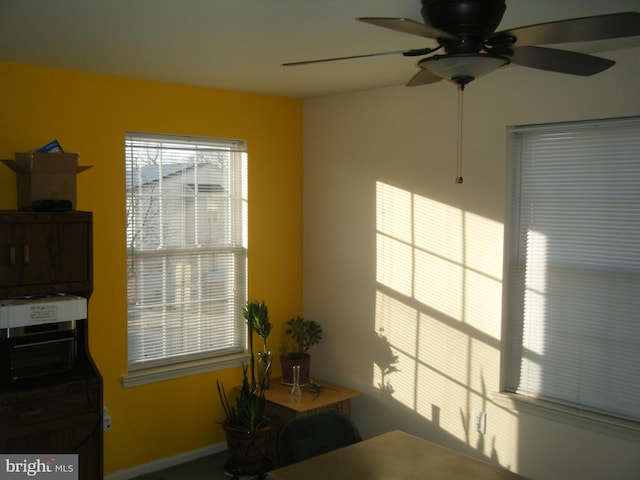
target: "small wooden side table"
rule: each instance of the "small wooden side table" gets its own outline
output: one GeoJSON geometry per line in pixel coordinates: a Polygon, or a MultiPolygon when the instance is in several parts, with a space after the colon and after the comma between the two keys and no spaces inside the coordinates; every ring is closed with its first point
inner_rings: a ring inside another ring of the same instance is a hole
{"type": "Polygon", "coordinates": [[[271,435],[270,451],[272,458],[277,459],[277,440],[280,429],[291,418],[324,409],[337,409],[350,416],[351,410],[351,399],[360,395],[360,392],[314,379],[313,384],[322,387],[319,391],[315,391],[307,385],[301,386],[302,394],[302,401],[298,403],[290,402],[290,396],[291,386],[283,384],[280,378],[273,378],[269,389],[265,391],[266,407],[266,413],[274,424],[271,435]]]}

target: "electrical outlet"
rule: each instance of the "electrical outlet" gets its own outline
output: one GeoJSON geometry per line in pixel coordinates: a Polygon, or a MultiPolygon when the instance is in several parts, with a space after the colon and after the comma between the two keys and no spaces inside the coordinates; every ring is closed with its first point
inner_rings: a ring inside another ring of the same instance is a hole
{"type": "Polygon", "coordinates": [[[484,434],[486,433],[486,412],[485,412],[479,411],[481,412],[476,412],[474,416],[474,420],[475,430],[477,433],[484,434]]]}
{"type": "Polygon", "coordinates": [[[107,408],[106,406],[103,406],[103,431],[107,431],[111,430],[112,426],[112,421],[107,408]]]}

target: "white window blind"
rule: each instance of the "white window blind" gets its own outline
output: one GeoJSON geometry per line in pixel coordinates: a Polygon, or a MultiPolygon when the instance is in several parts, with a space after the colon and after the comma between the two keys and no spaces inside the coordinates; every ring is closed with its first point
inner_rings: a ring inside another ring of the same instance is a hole
{"type": "Polygon", "coordinates": [[[247,217],[246,173],[246,149],[243,141],[128,133],[126,139],[127,224],[128,272],[128,358],[130,370],[245,352],[246,338],[242,309],[246,301],[247,217]]]}
{"type": "Polygon", "coordinates": [[[513,193],[508,245],[507,317],[508,337],[506,390],[636,421],[640,420],[640,263],[640,118],[633,118],[512,128],[510,132],[514,161],[512,184],[513,193]]]}

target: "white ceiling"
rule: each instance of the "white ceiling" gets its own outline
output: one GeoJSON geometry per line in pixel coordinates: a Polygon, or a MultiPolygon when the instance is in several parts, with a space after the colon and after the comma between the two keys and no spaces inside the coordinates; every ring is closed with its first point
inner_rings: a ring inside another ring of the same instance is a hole
{"type": "MultiPolygon", "coordinates": [[[[395,55],[291,67],[280,66],[286,62],[436,46],[430,40],[369,25],[355,20],[359,16],[405,17],[420,21],[420,0],[27,0],[0,0],[0,61],[4,61],[212,88],[281,96],[305,98],[404,84],[417,71],[416,60],[395,55]]],[[[640,11],[640,0],[507,0],[507,11],[498,30],[561,19],[626,11],[640,11]]],[[[591,51],[611,50],[625,45],[609,42],[604,46],[592,47],[591,51]]]]}

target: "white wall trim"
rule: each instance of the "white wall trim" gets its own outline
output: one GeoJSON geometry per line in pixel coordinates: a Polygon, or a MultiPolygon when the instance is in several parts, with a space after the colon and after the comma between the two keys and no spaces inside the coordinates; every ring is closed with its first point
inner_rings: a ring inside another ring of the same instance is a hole
{"type": "Polygon", "coordinates": [[[123,387],[126,388],[192,375],[231,368],[241,366],[250,360],[250,356],[246,353],[241,353],[230,355],[203,359],[187,362],[140,370],[131,372],[121,377],[123,387]]]}
{"type": "Polygon", "coordinates": [[[164,458],[145,464],[130,468],[117,471],[105,476],[105,480],[128,480],[144,474],[148,474],[203,457],[219,453],[227,450],[227,446],[226,442],[220,442],[203,448],[164,458]]]}
{"type": "Polygon", "coordinates": [[[537,415],[548,419],[610,435],[614,435],[624,439],[636,441],[640,440],[640,424],[634,421],[622,419],[581,409],[574,407],[507,392],[497,392],[492,394],[492,399],[499,405],[511,410],[533,415],[537,415]]]}

